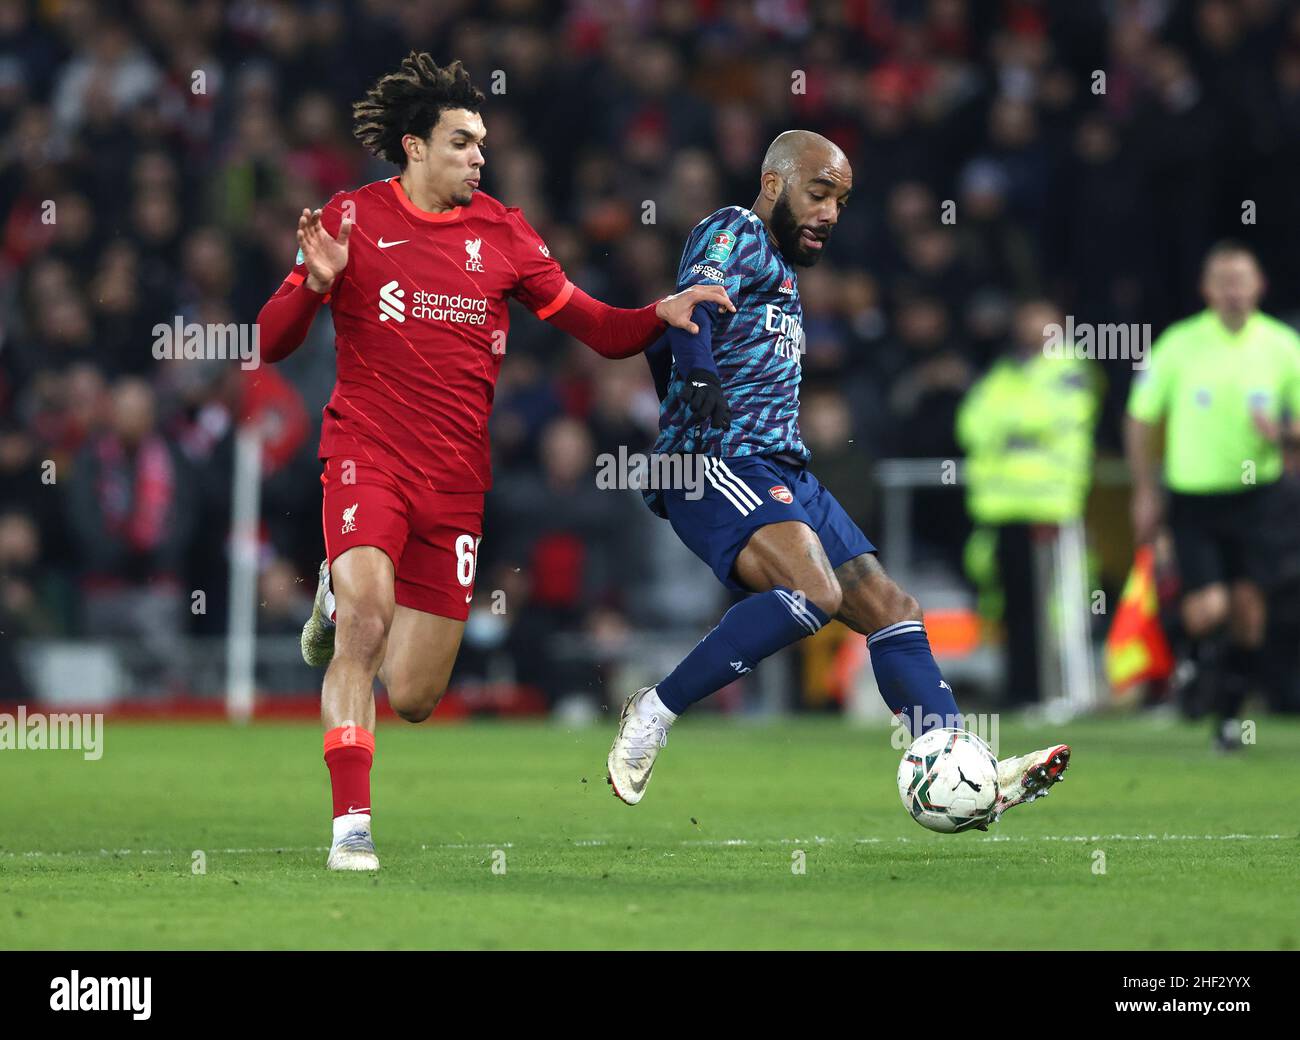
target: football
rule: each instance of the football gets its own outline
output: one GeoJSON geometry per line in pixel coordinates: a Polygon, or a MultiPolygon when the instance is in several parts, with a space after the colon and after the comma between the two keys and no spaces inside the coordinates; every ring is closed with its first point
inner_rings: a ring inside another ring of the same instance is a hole
{"type": "Polygon", "coordinates": [[[907,811],[922,826],[937,832],[952,833],[979,826],[988,820],[998,795],[997,760],[989,745],[975,734],[965,730],[945,728],[931,730],[915,740],[907,750],[899,767],[897,777],[899,794],[907,811]]]}

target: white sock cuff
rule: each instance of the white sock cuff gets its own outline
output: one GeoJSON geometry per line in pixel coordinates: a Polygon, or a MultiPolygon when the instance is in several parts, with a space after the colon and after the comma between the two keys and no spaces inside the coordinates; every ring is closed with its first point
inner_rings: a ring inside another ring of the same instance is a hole
{"type": "Polygon", "coordinates": [[[369,813],[349,813],[334,818],[332,836],[334,842],[338,842],[344,836],[354,830],[358,829],[371,830],[371,817],[369,813]]]}
{"type": "Polygon", "coordinates": [[[915,620],[908,620],[889,625],[868,635],[866,644],[870,647],[880,641],[903,633],[918,632],[925,634],[924,622],[915,620]]]}
{"type": "Polygon", "coordinates": [[[649,690],[639,701],[637,707],[638,714],[647,717],[654,715],[658,715],[670,724],[676,720],[677,715],[668,709],[659,698],[657,692],[657,686],[649,690]]]}
{"type": "Polygon", "coordinates": [[[773,590],[784,604],[792,616],[810,635],[815,634],[821,629],[822,623],[813,612],[808,609],[807,604],[803,597],[795,594],[783,588],[778,587],[773,590]]]}

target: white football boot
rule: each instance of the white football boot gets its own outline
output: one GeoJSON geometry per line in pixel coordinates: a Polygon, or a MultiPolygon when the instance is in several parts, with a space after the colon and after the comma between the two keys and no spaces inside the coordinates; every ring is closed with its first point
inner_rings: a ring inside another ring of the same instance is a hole
{"type": "Polygon", "coordinates": [[[1000,760],[997,766],[999,795],[989,820],[995,823],[1007,809],[1048,794],[1052,785],[1062,780],[1070,759],[1070,748],[1065,743],[1020,756],[1000,760]]]}
{"type": "Polygon", "coordinates": [[[374,871],[379,869],[379,862],[371,833],[369,816],[339,817],[343,827],[337,827],[327,860],[327,869],[341,871],[374,871]]]}
{"type": "Polygon", "coordinates": [[[334,648],[336,627],[331,618],[334,611],[334,598],[330,584],[329,563],[325,559],[320,566],[317,586],[312,613],[302,629],[301,640],[301,650],[304,661],[311,667],[326,667],[332,659],[334,648]]]}
{"type": "Polygon", "coordinates": [[[643,703],[648,695],[654,694],[654,703],[659,702],[654,686],[639,690],[628,698],[621,715],[618,732],[607,759],[607,780],[616,796],[628,805],[635,805],[640,801],[648,784],[658,751],[666,745],[668,730],[676,716],[660,706],[654,708],[643,703]]]}

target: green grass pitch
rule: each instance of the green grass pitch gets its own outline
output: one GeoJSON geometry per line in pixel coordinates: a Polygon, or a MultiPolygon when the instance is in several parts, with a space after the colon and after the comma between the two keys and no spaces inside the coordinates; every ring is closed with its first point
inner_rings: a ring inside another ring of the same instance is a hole
{"type": "Polygon", "coordinates": [[[1020,753],[1062,737],[1075,749],[1070,772],[1049,798],[1012,810],[989,834],[931,835],[905,816],[894,787],[898,753],[881,730],[858,730],[830,718],[772,722],[693,718],[676,727],[645,802],[632,809],[613,799],[602,775],[611,726],[574,729],[544,723],[381,726],[374,777],[375,831],[383,868],[379,875],[329,875],[323,869],[329,826],[328,780],[314,724],[106,723],[103,759],[91,763],[72,751],[0,751],[5,812],[0,834],[0,948],[781,948],[1098,949],[1297,948],[1300,944],[1295,780],[1300,773],[1300,723],[1260,719],[1256,747],[1229,759],[1210,752],[1206,728],[1139,720],[1086,720],[1051,729],[1002,724],[1001,752],[1020,753]],[[196,850],[206,857],[206,874],[193,871],[196,850]]]}

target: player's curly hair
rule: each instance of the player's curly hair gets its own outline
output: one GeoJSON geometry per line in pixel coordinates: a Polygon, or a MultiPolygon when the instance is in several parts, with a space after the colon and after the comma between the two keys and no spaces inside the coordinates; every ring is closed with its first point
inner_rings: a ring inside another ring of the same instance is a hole
{"type": "Polygon", "coordinates": [[[426,139],[445,109],[477,110],[484,99],[483,93],[474,87],[467,72],[460,61],[454,61],[445,67],[439,67],[428,53],[413,51],[402,61],[398,71],[382,76],[353,107],[353,134],[372,154],[404,168],[408,162],[401,140],[407,133],[426,139]]]}

